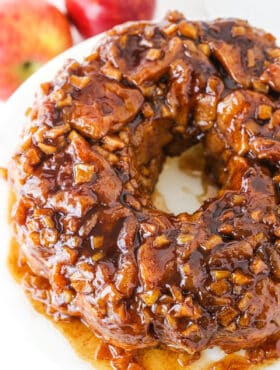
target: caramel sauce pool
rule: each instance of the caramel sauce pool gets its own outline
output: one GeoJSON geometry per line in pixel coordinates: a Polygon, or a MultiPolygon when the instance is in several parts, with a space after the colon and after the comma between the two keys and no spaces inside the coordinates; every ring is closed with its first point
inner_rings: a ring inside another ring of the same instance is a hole
{"type": "MultiPolygon", "coordinates": [[[[260,369],[263,365],[251,363],[247,353],[244,357],[237,354],[230,354],[218,361],[210,363],[198,354],[191,356],[185,353],[175,352],[169,349],[163,348],[152,348],[138,351],[135,357],[141,369],[150,370],[242,370],[260,369]]],[[[109,362],[112,358],[104,348],[104,344],[101,339],[97,338],[85,324],[77,318],[69,318],[62,320],[55,320],[54,316],[46,314],[46,308],[44,304],[32,298],[30,294],[27,295],[34,309],[39,313],[47,318],[63,335],[67,340],[78,356],[83,360],[90,363],[97,370],[108,370],[113,369],[109,362]]],[[[179,165],[181,170],[194,177],[202,176],[203,186],[204,192],[198,197],[201,203],[210,196],[215,196],[217,189],[210,180],[208,176],[202,174],[205,168],[205,162],[202,153],[202,147],[199,145],[184,153],[180,158],[179,165]]],[[[8,257],[8,267],[10,272],[17,283],[21,284],[25,276],[32,276],[34,275],[20,254],[20,250],[16,240],[12,237],[8,257]]],[[[153,196],[153,201],[156,207],[168,212],[164,196],[155,189],[153,196]]],[[[279,357],[280,351],[275,356],[275,350],[279,341],[277,337],[277,341],[268,341],[263,351],[271,350],[273,352],[272,359],[279,357]]],[[[15,197],[10,192],[8,212],[8,219],[11,223],[11,212],[15,197]]],[[[263,362],[264,358],[259,360],[254,362],[263,362]]],[[[128,368],[117,368],[125,370],[128,368]]]]}

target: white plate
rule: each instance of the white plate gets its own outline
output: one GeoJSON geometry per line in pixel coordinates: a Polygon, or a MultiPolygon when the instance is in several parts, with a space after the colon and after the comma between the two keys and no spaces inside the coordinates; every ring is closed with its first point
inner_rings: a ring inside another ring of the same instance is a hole
{"type": "MultiPolygon", "coordinates": [[[[0,233],[1,237],[0,260],[0,285],[1,289],[0,320],[0,368],[4,370],[34,370],[40,368],[40,370],[89,370],[93,367],[78,358],[64,337],[47,320],[32,309],[20,287],[15,284],[6,267],[6,260],[9,242],[9,231],[6,219],[7,189],[5,184],[0,183],[0,233]]],[[[41,82],[51,79],[67,58],[75,58],[79,60],[88,54],[100,37],[100,36],[85,41],[64,53],[47,64],[22,85],[8,101],[1,116],[0,129],[0,165],[6,165],[15,146],[24,121],[24,113],[27,107],[32,104],[34,93],[41,82]]],[[[172,7],[183,11],[189,18],[200,19],[215,18],[219,16],[248,18],[253,25],[262,27],[278,36],[280,35],[279,20],[280,9],[279,0],[266,0],[266,2],[253,0],[236,0],[232,2],[217,0],[195,0],[191,1],[181,0],[172,0],[172,7]]],[[[168,208],[176,213],[185,210],[192,211],[199,206],[195,195],[202,193],[201,181],[191,179],[178,170],[177,161],[172,163],[168,162],[167,167],[160,179],[158,189],[166,195],[166,201],[168,208]],[[193,193],[187,194],[184,189],[186,185],[193,193]]],[[[168,0],[158,0],[157,16],[161,17],[170,6],[168,0]]],[[[280,369],[280,361],[266,369],[280,369]]],[[[211,357],[220,357],[220,352],[211,351],[211,357]]]]}

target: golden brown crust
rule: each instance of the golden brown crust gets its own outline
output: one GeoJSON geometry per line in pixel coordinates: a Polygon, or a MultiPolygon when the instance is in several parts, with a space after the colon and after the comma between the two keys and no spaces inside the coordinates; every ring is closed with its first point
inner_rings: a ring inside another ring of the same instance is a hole
{"type": "Polygon", "coordinates": [[[280,121],[279,98],[279,51],[272,36],[249,26],[247,22],[236,20],[218,20],[210,23],[186,21],[179,13],[173,12],[160,24],[140,23],[114,29],[107,35],[102,45],[81,64],[70,60],[52,83],[43,85],[41,93],[29,114],[29,122],[9,169],[10,179],[17,196],[13,217],[19,242],[33,271],[50,280],[46,303],[63,314],[80,316],[96,332],[106,340],[123,348],[134,349],[161,343],[193,353],[216,344],[227,350],[252,347],[279,331],[280,269],[278,195],[280,150],[278,129],[280,121]],[[156,210],[151,203],[151,194],[166,154],[176,155],[199,140],[203,141],[209,162],[221,188],[217,198],[207,201],[193,216],[186,213],[175,216],[156,210]]]}

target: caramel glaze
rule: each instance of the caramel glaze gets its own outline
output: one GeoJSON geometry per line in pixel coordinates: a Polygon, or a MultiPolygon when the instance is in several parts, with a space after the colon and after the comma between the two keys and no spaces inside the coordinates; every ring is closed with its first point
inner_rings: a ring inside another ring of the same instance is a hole
{"type": "MultiPolygon", "coordinates": [[[[131,353],[122,351],[118,348],[102,341],[102,339],[96,337],[93,333],[79,318],[57,315],[57,312],[50,307],[44,298],[42,301],[42,293],[48,284],[47,281],[34,275],[20,251],[17,241],[13,238],[10,244],[10,248],[8,258],[8,266],[10,271],[16,282],[22,285],[34,309],[52,322],[59,331],[63,334],[80,358],[92,364],[94,368],[102,370],[113,368],[122,370],[133,364],[135,369],[158,370],[173,370],[188,369],[192,370],[196,360],[200,359],[200,353],[189,355],[184,352],[172,351],[166,347],[139,350],[131,353]],[[30,283],[32,280],[32,287],[30,283]]],[[[258,348],[248,350],[245,355],[232,354],[226,355],[222,360],[198,366],[200,369],[207,368],[207,370],[247,370],[260,369],[260,364],[268,364],[273,360],[278,359],[280,354],[280,334],[270,338],[258,348]]],[[[9,205],[10,205],[8,214],[11,214],[12,205],[14,204],[14,195],[10,193],[9,205]]],[[[194,169],[193,162],[190,166],[189,171],[194,169]]],[[[188,162],[185,162],[184,168],[187,169],[188,162]]],[[[198,171],[200,167],[195,168],[198,171]]]]}
{"type": "Polygon", "coordinates": [[[53,315],[54,311],[46,310],[45,301],[40,300],[39,290],[41,294],[44,287],[47,283],[46,281],[39,281],[28,266],[20,254],[19,247],[15,239],[13,239],[10,246],[10,250],[8,258],[8,266],[11,273],[15,280],[23,286],[27,294],[27,295],[36,311],[50,319],[55,326],[67,339],[78,355],[84,360],[90,362],[93,366],[103,370],[112,368],[105,360],[101,363],[100,360],[95,359],[95,353],[103,342],[95,336],[90,329],[77,318],[66,317],[62,319],[56,320],[55,316],[53,315]],[[30,281],[36,282],[38,286],[37,292],[33,288],[30,292],[30,281]]]}
{"type": "Polygon", "coordinates": [[[97,338],[87,325],[78,318],[66,316],[62,316],[49,306],[44,296],[46,287],[48,287],[48,281],[35,275],[30,268],[21,253],[16,239],[11,239],[10,248],[8,258],[8,264],[9,270],[16,282],[22,285],[32,305],[36,311],[51,321],[56,328],[61,332],[81,359],[90,363],[94,368],[99,370],[116,369],[125,370],[129,368],[137,370],[143,369],[150,370],[176,370],[189,369],[189,365],[199,358],[200,354],[190,355],[183,352],[172,351],[166,347],[162,347],[142,349],[134,352],[124,351],[117,347],[104,342],[99,338],[97,338]]]}
{"type": "MultiPolygon", "coordinates": [[[[9,178],[16,196],[13,218],[16,238],[33,273],[48,283],[43,290],[44,302],[57,318],[67,316],[80,318],[107,342],[128,351],[161,345],[192,354],[216,345],[227,351],[255,348],[279,332],[280,269],[279,174],[280,147],[279,142],[280,112],[279,105],[280,77],[279,50],[272,35],[251,27],[242,20],[217,20],[213,22],[188,22],[180,13],[173,12],[160,24],[150,24],[145,22],[118,27],[109,32],[99,47],[81,63],[70,60],[52,82],[43,84],[41,93],[28,113],[29,121],[9,168],[9,178]],[[195,214],[182,213],[176,216],[153,208],[151,194],[158,177],[165,155],[177,155],[199,141],[203,143],[208,163],[220,189],[216,198],[206,201],[195,214]]],[[[30,281],[30,289],[38,292],[37,287],[30,281]]]]}

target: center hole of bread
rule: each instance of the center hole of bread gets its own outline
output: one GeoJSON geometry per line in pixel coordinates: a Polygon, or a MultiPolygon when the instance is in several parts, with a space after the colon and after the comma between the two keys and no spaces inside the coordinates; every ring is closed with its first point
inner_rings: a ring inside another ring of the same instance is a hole
{"type": "Polygon", "coordinates": [[[184,152],[179,157],[167,157],[152,197],[154,205],[159,209],[166,212],[170,212],[177,214],[184,212],[192,213],[196,211],[206,199],[215,196],[217,193],[217,189],[206,170],[206,163],[201,144],[197,144],[184,152]]]}

